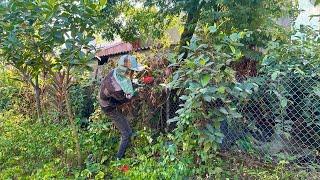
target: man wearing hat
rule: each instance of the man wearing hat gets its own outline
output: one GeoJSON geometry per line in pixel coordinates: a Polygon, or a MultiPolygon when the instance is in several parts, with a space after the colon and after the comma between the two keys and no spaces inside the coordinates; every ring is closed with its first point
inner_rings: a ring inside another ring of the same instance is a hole
{"type": "Polygon", "coordinates": [[[144,68],[139,64],[134,56],[128,55],[124,55],[119,59],[117,67],[110,71],[108,75],[103,79],[101,83],[99,95],[99,99],[100,105],[104,113],[106,113],[111,119],[121,134],[121,140],[119,148],[117,154],[117,158],[123,158],[126,150],[130,142],[130,139],[132,134],[132,130],[127,119],[117,108],[119,106],[130,101],[134,95],[135,91],[133,87],[132,80],[134,72],[142,71],[144,68]]]}

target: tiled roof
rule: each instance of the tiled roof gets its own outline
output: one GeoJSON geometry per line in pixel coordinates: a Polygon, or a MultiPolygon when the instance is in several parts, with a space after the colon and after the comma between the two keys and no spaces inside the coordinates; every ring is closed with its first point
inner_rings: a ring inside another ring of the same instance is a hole
{"type": "MultiPolygon", "coordinates": [[[[132,51],[139,51],[147,49],[150,49],[151,47],[160,46],[155,44],[154,44],[153,40],[148,40],[143,43],[142,44],[139,40],[133,43],[125,42],[122,42],[124,41],[118,42],[108,43],[99,47],[98,46],[98,50],[95,56],[108,58],[108,57],[117,55],[122,54],[128,53],[132,51]]],[[[170,38],[171,42],[172,45],[176,45],[179,44],[180,39],[180,35],[179,31],[177,27],[175,27],[168,30],[167,31],[168,34],[170,38]]]]}
{"type": "Polygon", "coordinates": [[[126,53],[133,51],[144,49],[147,49],[147,47],[145,48],[141,48],[141,46],[139,42],[134,43],[122,42],[117,42],[115,43],[107,44],[102,46],[97,49],[99,49],[96,54],[96,56],[102,57],[103,56],[109,56],[126,53]]]}

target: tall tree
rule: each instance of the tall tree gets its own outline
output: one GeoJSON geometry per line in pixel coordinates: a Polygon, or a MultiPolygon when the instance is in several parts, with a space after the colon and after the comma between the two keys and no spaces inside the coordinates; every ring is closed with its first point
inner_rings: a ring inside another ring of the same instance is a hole
{"type": "Polygon", "coordinates": [[[40,20],[41,10],[36,8],[36,4],[30,1],[14,1],[1,7],[0,32],[1,37],[0,44],[2,59],[8,64],[16,68],[20,73],[23,80],[28,83],[31,84],[35,92],[36,106],[38,118],[40,119],[41,113],[40,93],[39,78],[40,73],[49,67],[45,66],[48,62],[46,56],[53,52],[47,39],[41,36],[40,28],[44,25],[40,20]]]}
{"type": "MultiPolygon", "coordinates": [[[[38,117],[41,117],[40,89],[39,85],[40,73],[46,73],[54,80],[57,74],[64,74],[63,89],[66,103],[68,118],[71,125],[77,153],[78,157],[78,165],[81,166],[82,162],[78,132],[71,106],[69,95],[69,89],[72,84],[72,77],[76,71],[82,71],[88,67],[87,63],[93,59],[95,51],[94,42],[94,35],[103,29],[111,34],[117,34],[117,24],[114,24],[112,20],[106,18],[108,14],[103,13],[105,8],[109,6],[105,0],[98,1],[92,0],[35,0],[11,0],[6,6],[2,6],[0,10],[0,51],[4,61],[14,67],[20,72],[23,79],[34,87],[38,117]]],[[[113,14],[119,10],[114,7],[113,14]]]]}
{"type": "Polygon", "coordinates": [[[248,44],[252,43],[262,45],[265,41],[263,40],[270,40],[270,28],[276,26],[275,20],[279,17],[287,15],[291,9],[291,0],[177,0],[167,1],[145,0],[145,7],[158,7],[159,10],[157,23],[167,23],[170,17],[180,15],[183,19],[184,30],[181,37],[180,46],[180,53],[187,53],[182,47],[186,45],[197,31],[197,27],[208,24],[211,25],[218,24],[221,29],[226,32],[249,30],[253,31],[254,35],[248,44]]]}

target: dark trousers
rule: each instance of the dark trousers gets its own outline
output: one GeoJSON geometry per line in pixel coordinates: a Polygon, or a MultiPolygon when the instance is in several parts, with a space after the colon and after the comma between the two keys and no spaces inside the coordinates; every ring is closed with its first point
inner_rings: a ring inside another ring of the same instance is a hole
{"type": "Polygon", "coordinates": [[[118,130],[120,131],[121,135],[121,141],[118,149],[117,156],[119,159],[123,158],[125,154],[125,152],[130,143],[130,139],[132,135],[132,130],[126,117],[120,112],[116,109],[111,110],[107,110],[103,108],[102,109],[113,122],[118,130]]]}

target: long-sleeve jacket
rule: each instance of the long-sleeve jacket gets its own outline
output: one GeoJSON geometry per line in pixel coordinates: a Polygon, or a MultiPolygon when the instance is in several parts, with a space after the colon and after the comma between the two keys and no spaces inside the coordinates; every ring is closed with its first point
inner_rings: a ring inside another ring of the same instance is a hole
{"type": "Polygon", "coordinates": [[[125,97],[127,96],[125,94],[116,80],[113,76],[114,70],[113,70],[102,80],[100,88],[99,97],[100,106],[105,110],[103,111],[110,111],[114,109],[118,106],[127,102],[131,100],[125,97]]]}

